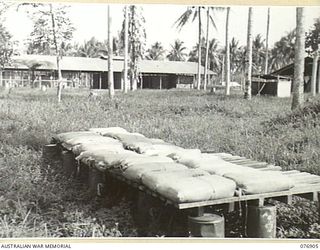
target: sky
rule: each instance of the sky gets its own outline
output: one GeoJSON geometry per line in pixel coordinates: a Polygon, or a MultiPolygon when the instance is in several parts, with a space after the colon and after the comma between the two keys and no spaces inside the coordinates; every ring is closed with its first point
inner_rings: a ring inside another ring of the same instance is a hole
{"type": "MultiPolygon", "coordinates": [[[[158,40],[168,52],[175,39],[179,39],[185,42],[185,46],[190,49],[197,43],[198,35],[197,22],[187,24],[180,32],[174,25],[179,16],[186,10],[187,5],[143,4],[143,11],[146,22],[145,26],[147,37],[147,48],[158,40]]],[[[74,42],[82,43],[94,36],[99,40],[103,40],[107,39],[107,5],[103,3],[70,3],[69,16],[76,29],[73,38],[74,42]]],[[[271,46],[284,35],[295,27],[296,17],[295,7],[283,7],[275,6],[271,8],[271,16],[269,42],[271,46]]],[[[13,10],[8,13],[5,24],[15,39],[19,41],[22,49],[23,42],[28,36],[32,30],[32,23],[22,11],[17,12],[13,10]]],[[[231,6],[230,19],[230,36],[235,38],[240,41],[240,45],[246,45],[246,36],[248,9],[248,6],[231,6]]],[[[254,36],[260,33],[265,39],[267,16],[267,7],[256,6],[254,9],[254,14],[253,18],[254,22],[253,31],[254,36]]],[[[216,13],[215,18],[217,30],[211,27],[210,32],[210,38],[217,38],[222,47],[225,41],[225,11],[216,13]]],[[[111,4],[112,24],[112,33],[115,35],[121,30],[123,18],[123,5],[117,4],[111,4]]],[[[306,7],[306,28],[309,29],[313,25],[314,19],[320,17],[320,6],[315,7],[306,7]]]]}

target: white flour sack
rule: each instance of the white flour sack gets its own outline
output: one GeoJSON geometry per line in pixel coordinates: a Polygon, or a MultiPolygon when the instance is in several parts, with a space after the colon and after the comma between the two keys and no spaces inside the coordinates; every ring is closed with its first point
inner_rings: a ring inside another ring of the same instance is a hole
{"type": "Polygon", "coordinates": [[[157,144],[152,144],[148,146],[141,147],[139,148],[139,152],[142,154],[153,156],[167,156],[181,150],[183,150],[183,148],[167,143],[155,143],[157,144]]]}
{"type": "Polygon", "coordinates": [[[85,151],[91,151],[89,152],[100,150],[104,150],[108,152],[120,152],[124,150],[124,149],[121,143],[120,142],[112,143],[107,143],[109,144],[103,143],[96,143],[90,142],[88,143],[83,143],[76,145],[72,147],[72,152],[76,155],[78,155],[85,151]]]}
{"type": "Polygon", "coordinates": [[[169,182],[173,182],[183,177],[194,177],[208,175],[210,174],[208,172],[196,169],[190,169],[183,165],[178,163],[170,163],[172,164],[176,164],[172,166],[180,166],[179,168],[175,167],[171,169],[167,169],[166,171],[152,171],[144,172],[141,177],[141,181],[145,186],[154,191],[156,191],[157,190],[159,185],[165,185],[162,183],[169,182]]]}
{"type": "Polygon", "coordinates": [[[143,175],[152,172],[159,172],[176,171],[187,170],[187,167],[183,166],[183,165],[172,162],[166,163],[168,162],[153,163],[155,162],[151,163],[145,163],[135,164],[128,168],[123,172],[123,176],[130,180],[137,182],[140,182],[143,175]]]}
{"type": "Polygon", "coordinates": [[[127,138],[123,140],[122,140],[124,147],[128,149],[133,150],[141,154],[145,152],[145,150],[150,149],[148,148],[153,148],[154,145],[167,145],[169,144],[160,139],[149,138],[145,138],[145,137],[143,138],[127,138]]]}
{"type": "Polygon", "coordinates": [[[96,144],[109,144],[120,145],[120,142],[114,139],[101,136],[97,134],[93,135],[84,135],[79,137],[75,137],[66,141],[62,143],[62,147],[63,146],[68,149],[72,149],[73,146],[81,144],[87,144],[85,143],[91,144],[95,143],[96,144]]]}
{"type": "Polygon", "coordinates": [[[245,172],[240,172],[228,173],[224,175],[227,178],[234,180],[236,183],[238,188],[241,188],[245,194],[255,194],[273,192],[288,190],[294,186],[293,181],[288,177],[284,175],[280,172],[273,172],[261,171],[257,170],[250,172],[243,173],[245,172]]]}
{"type": "Polygon", "coordinates": [[[58,134],[53,137],[53,138],[59,142],[64,142],[71,139],[76,138],[83,136],[87,136],[89,135],[96,136],[100,136],[92,132],[88,131],[78,131],[76,132],[67,132],[58,134]]]}
{"type": "Polygon", "coordinates": [[[145,136],[139,133],[135,133],[121,132],[108,132],[103,134],[105,135],[103,136],[111,137],[121,141],[122,142],[128,140],[139,140],[148,139],[145,136]]]}
{"type": "Polygon", "coordinates": [[[128,131],[120,127],[109,127],[105,128],[90,128],[89,131],[97,133],[101,135],[104,135],[108,133],[129,133],[128,131]]]}
{"type": "MultiPolygon", "coordinates": [[[[145,164],[156,163],[168,163],[173,162],[173,160],[167,157],[157,156],[148,156],[135,153],[133,154],[135,155],[128,156],[128,157],[121,160],[121,168],[124,170],[130,167],[138,164],[142,164],[147,163],[145,164]]],[[[131,150],[130,152],[132,152],[131,150]]]]}
{"type": "Polygon", "coordinates": [[[173,180],[163,181],[163,183],[159,184],[156,190],[158,193],[172,201],[179,203],[193,202],[210,200],[214,199],[232,197],[234,194],[236,185],[234,182],[220,176],[212,175],[204,175],[206,176],[192,177],[184,177],[177,179],[173,180]]]}
{"type": "Polygon", "coordinates": [[[192,162],[194,162],[196,160],[201,158],[201,151],[198,149],[182,149],[178,150],[167,156],[180,163],[183,164],[191,168],[193,168],[192,166],[192,162]]]}
{"type": "Polygon", "coordinates": [[[85,163],[87,164],[89,162],[94,161],[95,165],[100,167],[104,169],[109,168],[119,168],[122,160],[133,156],[138,155],[137,154],[131,151],[125,150],[117,152],[109,152],[103,149],[101,150],[102,149],[99,150],[82,152],[77,158],[76,156],[76,160],[80,160],[85,163]]]}

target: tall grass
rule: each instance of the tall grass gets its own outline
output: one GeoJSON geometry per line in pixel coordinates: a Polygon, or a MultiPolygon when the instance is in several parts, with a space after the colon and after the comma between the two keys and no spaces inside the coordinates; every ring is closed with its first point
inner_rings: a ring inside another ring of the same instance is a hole
{"type": "Polygon", "coordinates": [[[6,201],[0,211],[0,237],[39,236],[97,236],[120,235],[129,236],[136,235],[127,203],[123,202],[112,210],[104,208],[103,213],[116,219],[109,221],[99,221],[94,216],[96,207],[83,205],[85,198],[81,197],[79,190],[86,191],[78,182],[69,187],[61,175],[54,176],[49,172],[44,174],[40,169],[46,169],[41,160],[41,147],[49,142],[53,135],[61,132],[83,130],[93,127],[119,126],[133,132],[139,132],[149,137],[159,138],[186,148],[196,148],[218,152],[226,152],[282,166],[285,169],[298,169],[320,174],[318,164],[320,156],[319,140],[320,136],[319,100],[314,102],[309,112],[290,113],[290,100],[271,97],[255,97],[249,102],[236,93],[229,96],[196,91],[168,90],[148,90],[132,92],[127,94],[117,93],[113,101],[109,100],[107,92],[93,99],[89,97],[89,90],[65,90],[61,103],[57,103],[54,89],[47,92],[28,89],[15,89],[8,95],[0,95],[0,198],[6,201]],[[124,213],[129,219],[124,220],[124,213]]]}

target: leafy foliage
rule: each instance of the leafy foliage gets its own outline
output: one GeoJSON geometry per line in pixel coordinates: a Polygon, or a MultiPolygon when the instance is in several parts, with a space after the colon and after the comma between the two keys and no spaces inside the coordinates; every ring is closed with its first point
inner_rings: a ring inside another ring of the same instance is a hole
{"type": "Polygon", "coordinates": [[[313,29],[309,31],[306,35],[306,49],[307,53],[311,54],[315,52],[318,52],[319,48],[320,40],[320,18],[317,18],[315,21],[313,29]]]}
{"type": "Polygon", "coordinates": [[[147,50],[147,53],[146,58],[149,60],[162,60],[164,57],[165,50],[164,49],[160,42],[155,42],[151,47],[151,48],[147,50]]]}
{"type": "MultiPolygon", "coordinates": [[[[144,57],[145,51],[146,41],[145,20],[143,14],[143,8],[139,6],[133,5],[128,6],[128,51],[130,60],[129,61],[129,75],[132,89],[136,89],[137,83],[139,80],[139,74],[140,72],[138,66],[138,61],[144,57]]],[[[122,29],[120,37],[122,44],[124,44],[124,20],[123,22],[122,29]]]]}
{"type": "Polygon", "coordinates": [[[28,54],[35,54],[56,55],[57,51],[56,46],[60,55],[63,54],[62,47],[63,44],[67,44],[72,38],[73,31],[75,30],[67,14],[67,9],[70,7],[66,5],[38,4],[33,7],[29,13],[32,21],[33,21],[33,31],[31,32],[28,44],[28,54]]]}
{"type": "Polygon", "coordinates": [[[173,45],[171,45],[171,49],[168,54],[167,57],[170,61],[185,61],[186,53],[184,52],[186,49],[185,45],[184,47],[184,42],[178,39],[176,40],[175,40],[173,45]]]}

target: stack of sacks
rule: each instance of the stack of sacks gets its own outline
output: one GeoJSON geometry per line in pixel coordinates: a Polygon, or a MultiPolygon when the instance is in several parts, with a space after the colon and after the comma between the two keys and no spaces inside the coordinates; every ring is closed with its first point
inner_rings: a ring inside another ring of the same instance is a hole
{"type": "Polygon", "coordinates": [[[237,183],[237,187],[242,189],[244,194],[255,194],[273,192],[278,192],[288,190],[295,186],[293,182],[288,176],[284,175],[280,172],[276,172],[272,171],[268,172],[267,171],[263,172],[256,170],[249,173],[248,172],[244,173],[238,172],[228,173],[223,176],[235,181],[237,183]]]}
{"type": "MultiPolygon", "coordinates": [[[[172,171],[180,171],[187,170],[189,169],[185,166],[177,163],[171,162],[150,162],[146,163],[139,163],[133,164],[126,168],[123,173],[123,176],[130,180],[137,182],[141,182],[141,179],[144,174],[147,174],[151,172],[160,172],[169,173],[172,171]]],[[[153,158],[155,157],[151,157],[149,158],[153,158]]]]}
{"type": "Polygon", "coordinates": [[[99,150],[91,151],[86,151],[82,152],[79,156],[76,157],[76,161],[77,160],[84,162],[85,164],[89,164],[93,162],[96,167],[101,170],[104,170],[110,168],[120,168],[121,164],[121,161],[123,161],[123,159],[136,157],[140,157],[139,155],[134,152],[126,150],[117,151],[107,151],[104,149],[97,149],[99,150]]]}
{"type": "MultiPolygon", "coordinates": [[[[175,174],[163,173],[165,175],[161,177],[162,173],[148,172],[148,174],[143,174],[142,179],[143,183],[163,196],[170,200],[178,203],[193,202],[210,200],[215,199],[219,199],[226,198],[234,196],[236,186],[235,182],[229,179],[221,177],[221,176],[205,174],[198,176],[192,176],[192,173],[188,174],[188,173],[183,174],[179,172],[180,173],[175,174]]],[[[187,172],[189,170],[184,170],[187,172]]]]}

